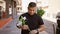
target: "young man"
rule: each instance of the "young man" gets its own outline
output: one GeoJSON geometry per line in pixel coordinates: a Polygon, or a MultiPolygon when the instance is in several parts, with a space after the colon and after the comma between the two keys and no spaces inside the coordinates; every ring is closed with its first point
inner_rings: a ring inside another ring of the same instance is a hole
{"type": "MultiPolygon", "coordinates": [[[[28,6],[28,12],[26,13],[21,15],[21,16],[26,17],[26,23],[24,24],[27,24],[22,26],[21,24],[19,28],[21,28],[22,29],[21,34],[40,34],[38,33],[44,30],[44,24],[42,19],[40,15],[36,14],[36,10],[37,6],[36,8],[36,3],[32,2],[30,2],[28,6]],[[30,30],[29,31],[29,29],[30,29],[30,30]]],[[[20,20],[20,17],[19,18],[20,20]]]]}

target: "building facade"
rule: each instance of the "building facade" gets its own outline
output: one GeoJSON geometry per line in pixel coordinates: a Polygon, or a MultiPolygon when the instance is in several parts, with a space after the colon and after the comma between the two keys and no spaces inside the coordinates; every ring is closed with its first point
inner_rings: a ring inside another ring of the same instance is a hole
{"type": "Polygon", "coordinates": [[[0,0],[0,19],[9,18],[11,15],[13,19],[14,15],[18,15],[16,14],[17,12],[17,10],[15,10],[18,2],[18,0],[0,0]]]}

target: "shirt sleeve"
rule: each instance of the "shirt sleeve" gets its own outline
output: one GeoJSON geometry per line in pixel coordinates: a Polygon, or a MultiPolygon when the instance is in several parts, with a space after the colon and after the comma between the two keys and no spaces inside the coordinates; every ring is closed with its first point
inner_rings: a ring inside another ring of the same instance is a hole
{"type": "Polygon", "coordinates": [[[44,23],[42,18],[41,17],[40,15],[38,18],[38,23],[39,25],[43,25],[44,23]]]}

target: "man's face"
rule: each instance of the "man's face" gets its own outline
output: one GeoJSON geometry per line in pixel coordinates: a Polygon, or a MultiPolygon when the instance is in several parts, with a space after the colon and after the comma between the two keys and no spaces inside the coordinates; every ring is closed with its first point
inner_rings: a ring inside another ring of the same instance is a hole
{"type": "Polygon", "coordinates": [[[30,7],[28,8],[28,12],[30,15],[34,15],[35,11],[36,11],[36,7],[30,7]]]}

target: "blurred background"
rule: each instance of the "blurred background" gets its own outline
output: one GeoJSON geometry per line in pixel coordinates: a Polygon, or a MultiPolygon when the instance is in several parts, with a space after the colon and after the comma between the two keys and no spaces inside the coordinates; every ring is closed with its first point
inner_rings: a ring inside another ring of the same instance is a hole
{"type": "Polygon", "coordinates": [[[27,8],[29,3],[31,2],[35,2],[37,5],[37,9],[40,9],[38,10],[43,9],[44,11],[44,15],[43,13],[42,18],[44,22],[44,24],[46,28],[46,30],[42,32],[39,33],[42,34],[56,34],[56,30],[57,22],[57,18],[56,17],[57,15],[60,11],[60,0],[0,0],[0,34],[20,34],[21,33],[21,29],[19,29],[16,27],[16,23],[19,21],[17,20],[21,14],[26,13],[28,11],[27,8]]]}

